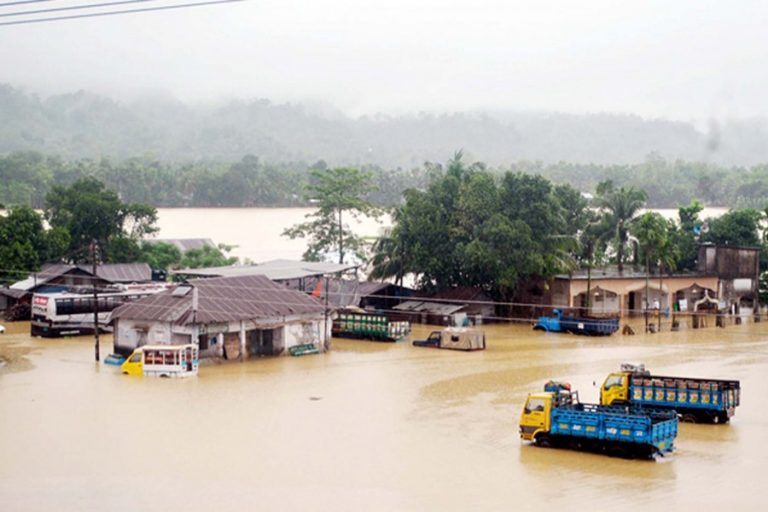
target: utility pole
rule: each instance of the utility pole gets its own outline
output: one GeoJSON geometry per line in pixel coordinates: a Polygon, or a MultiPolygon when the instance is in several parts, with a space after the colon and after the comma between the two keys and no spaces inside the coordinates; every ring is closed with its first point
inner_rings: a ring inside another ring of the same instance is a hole
{"type": "Polygon", "coordinates": [[[98,246],[95,239],[90,243],[90,248],[92,263],[93,283],[93,304],[95,347],[95,361],[99,363],[100,357],[99,326],[98,319],[98,302],[97,279],[97,254],[98,246]]]}
{"type": "Polygon", "coordinates": [[[330,341],[328,337],[329,303],[329,279],[327,275],[325,277],[325,290],[324,313],[324,320],[323,324],[324,330],[324,346],[327,351],[330,345],[330,341]]]}

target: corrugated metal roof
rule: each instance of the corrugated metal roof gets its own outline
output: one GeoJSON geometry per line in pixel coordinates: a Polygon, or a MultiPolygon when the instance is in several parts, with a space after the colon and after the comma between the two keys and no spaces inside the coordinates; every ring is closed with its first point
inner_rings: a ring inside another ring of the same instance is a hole
{"type": "Polygon", "coordinates": [[[411,300],[400,303],[392,308],[399,311],[425,313],[431,314],[446,315],[454,313],[466,307],[466,304],[450,304],[435,302],[426,302],[414,300],[411,300]]]}
{"type": "MultiPolygon", "coordinates": [[[[304,293],[290,289],[263,276],[257,275],[192,280],[189,284],[197,290],[198,307],[195,322],[202,324],[217,323],[310,314],[320,314],[324,312],[324,305],[316,299],[304,293]]],[[[184,324],[192,324],[192,310],[193,292],[180,296],[174,296],[172,291],[160,293],[120,307],[113,312],[112,318],[154,321],[166,321],[184,324]]]]}
{"type": "Polygon", "coordinates": [[[90,275],[90,272],[78,266],[70,264],[48,264],[43,267],[40,272],[31,275],[25,279],[17,282],[10,286],[11,289],[25,290],[29,290],[48,281],[61,276],[73,270],[77,269],[90,275]]]}
{"type": "MultiPolygon", "coordinates": [[[[124,264],[105,264],[97,267],[97,276],[114,283],[126,283],[151,281],[152,277],[152,271],[150,266],[146,263],[126,263],[124,264]]],[[[88,271],[88,268],[81,268],[88,271]]]]}
{"type": "Polygon", "coordinates": [[[282,280],[297,279],[314,276],[336,273],[354,269],[359,265],[352,264],[341,264],[325,262],[309,262],[286,260],[274,260],[253,265],[239,265],[193,269],[184,269],[173,271],[177,274],[205,277],[224,277],[262,275],[274,280],[282,280]]]}
{"type": "MultiPolygon", "coordinates": [[[[117,283],[148,282],[152,277],[152,271],[147,263],[128,263],[126,264],[105,264],[97,266],[97,276],[108,282],[117,283]]],[[[87,265],[59,264],[51,264],[43,267],[40,272],[31,275],[25,279],[12,284],[9,288],[20,290],[30,290],[53,279],[77,270],[83,275],[92,275],[92,267],[87,265]]]]}
{"type": "Polygon", "coordinates": [[[28,290],[19,289],[5,288],[0,288],[0,295],[2,295],[16,299],[24,297],[28,292],[28,290]]]}

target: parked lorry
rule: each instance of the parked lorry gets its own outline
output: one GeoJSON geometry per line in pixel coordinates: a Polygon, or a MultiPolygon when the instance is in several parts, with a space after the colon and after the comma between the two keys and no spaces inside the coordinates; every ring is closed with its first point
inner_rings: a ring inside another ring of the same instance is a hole
{"type": "Polygon", "coordinates": [[[365,313],[353,312],[339,312],[332,325],[332,336],[339,337],[394,342],[408,335],[411,330],[410,322],[404,321],[391,321],[385,316],[365,313]]]}
{"type": "Polygon", "coordinates": [[[522,439],[543,447],[563,447],[593,451],[626,458],[653,458],[658,455],[662,456],[673,451],[678,428],[678,419],[674,411],[647,409],[633,409],[627,406],[609,406],[580,403],[576,392],[570,390],[570,385],[550,381],[545,385],[543,393],[529,394],[520,417],[520,434],[522,439]]]}
{"type": "Polygon", "coordinates": [[[602,405],[623,404],[676,411],[684,422],[726,423],[730,420],[740,402],[740,382],[736,380],[724,380],[653,375],[645,369],[644,365],[622,364],[619,372],[610,373],[602,384],[600,393],[602,405]]]}
{"type": "Polygon", "coordinates": [[[438,348],[469,351],[476,350],[484,350],[486,347],[485,335],[483,331],[477,329],[461,327],[449,327],[438,331],[434,331],[424,340],[417,340],[413,341],[413,346],[423,347],[438,348]]]}
{"type": "Polygon", "coordinates": [[[534,326],[534,330],[543,330],[549,332],[564,332],[583,335],[598,336],[604,336],[612,334],[619,329],[619,319],[616,317],[600,317],[578,316],[564,315],[561,309],[556,308],[553,312],[553,316],[540,316],[534,326]]]}

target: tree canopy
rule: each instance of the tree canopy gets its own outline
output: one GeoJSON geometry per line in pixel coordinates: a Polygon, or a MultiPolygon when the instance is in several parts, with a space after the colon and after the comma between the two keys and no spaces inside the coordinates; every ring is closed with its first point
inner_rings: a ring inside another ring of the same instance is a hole
{"type": "Polygon", "coordinates": [[[371,180],[371,173],[352,168],[336,168],[332,169],[314,169],[311,174],[311,181],[307,188],[306,196],[310,203],[317,206],[317,210],[307,215],[308,221],[284,230],[283,235],[292,238],[308,238],[308,247],[303,256],[306,261],[319,261],[332,256],[337,256],[339,263],[345,263],[345,256],[352,253],[361,261],[365,260],[367,244],[363,238],[355,234],[349,224],[347,216],[354,220],[361,216],[378,217],[381,212],[365,198],[374,189],[371,180]]]}
{"type": "Polygon", "coordinates": [[[112,262],[135,261],[139,254],[139,240],[156,232],[157,213],[153,207],[137,203],[126,204],[122,202],[116,193],[107,189],[104,184],[93,178],[81,178],[68,187],[56,186],[46,196],[44,215],[53,230],[65,230],[69,235],[69,242],[64,254],[64,259],[76,263],[90,261],[89,246],[94,240],[98,243],[105,261],[112,262]]]}
{"type": "Polygon", "coordinates": [[[574,219],[577,224],[583,221],[586,202],[576,199],[579,194],[566,186],[556,188],[545,178],[517,173],[506,173],[500,180],[479,164],[465,165],[460,151],[443,167],[434,168],[433,180],[426,191],[410,190],[406,192],[404,204],[397,209],[392,230],[382,243],[377,245],[372,259],[372,275],[384,277],[401,277],[406,273],[415,274],[421,287],[438,290],[459,286],[478,286],[500,298],[513,296],[520,280],[527,278],[548,278],[569,268],[573,262],[566,248],[576,232],[567,219],[574,219]]]}

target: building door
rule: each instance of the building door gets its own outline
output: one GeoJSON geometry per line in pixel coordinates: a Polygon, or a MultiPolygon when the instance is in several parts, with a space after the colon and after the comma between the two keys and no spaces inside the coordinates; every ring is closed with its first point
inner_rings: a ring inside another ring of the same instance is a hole
{"type": "Polygon", "coordinates": [[[633,291],[628,294],[628,309],[627,307],[628,316],[635,316],[637,313],[638,297],[638,293],[633,291]]]}
{"type": "Polygon", "coordinates": [[[257,357],[274,355],[274,330],[254,330],[249,332],[248,347],[247,346],[249,356],[257,357]]]}

